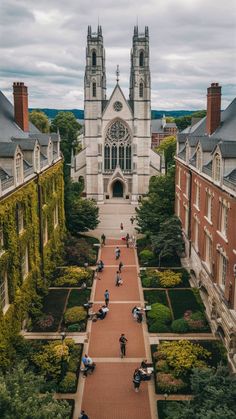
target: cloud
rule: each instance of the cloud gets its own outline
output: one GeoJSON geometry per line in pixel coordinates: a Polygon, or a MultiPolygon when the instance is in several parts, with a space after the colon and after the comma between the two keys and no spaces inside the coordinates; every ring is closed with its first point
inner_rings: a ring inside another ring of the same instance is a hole
{"type": "Polygon", "coordinates": [[[224,3],[212,0],[138,0],[134,2],[130,0],[73,0],[41,0],[37,3],[33,0],[0,0],[1,5],[0,26],[0,88],[12,100],[11,86],[13,81],[24,81],[29,87],[30,107],[83,108],[83,92],[87,30],[87,25],[92,25],[92,29],[96,30],[99,21],[103,29],[104,43],[106,51],[107,91],[109,97],[114,87],[116,64],[121,65],[120,85],[128,97],[130,62],[130,51],[132,42],[133,28],[137,21],[142,32],[145,25],[149,26],[150,38],[150,62],[152,86],[152,109],[197,109],[206,107],[206,89],[211,82],[217,81],[223,86],[222,103],[225,108],[236,95],[236,68],[235,61],[236,33],[235,25],[236,5],[234,0],[228,0],[224,3]]]}

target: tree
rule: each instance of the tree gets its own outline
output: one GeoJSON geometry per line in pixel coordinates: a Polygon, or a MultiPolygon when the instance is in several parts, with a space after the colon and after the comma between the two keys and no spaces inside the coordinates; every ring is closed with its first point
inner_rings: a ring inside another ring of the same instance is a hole
{"type": "Polygon", "coordinates": [[[29,118],[30,122],[36,126],[42,133],[48,133],[50,129],[50,127],[49,120],[47,116],[43,111],[38,110],[34,110],[29,113],[29,118]]]}
{"type": "Polygon", "coordinates": [[[175,164],[174,155],[175,157],[176,149],[176,137],[174,136],[171,136],[167,137],[163,140],[161,142],[157,149],[158,152],[164,155],[165,163],[165,171],[167,172],[169,167],[170,167],[175,164]]]}
{"type": "Polygon", "coordinates": [[[90,230],[94,230],[100,222],[98,217],[99,211],[95,201],[88,199],[83,199],[76,196],[71,202],[71,206],[69,216],[67,222],[69,230],[74,234],[78,234],[80,232],[84,232],[90,230]]]}
{"type": "Polygon", "coordinates": [[[202,118],[206,116],[206,112],[205,110],[201,110],[199,111],[193,112],[193,113],[189,115],[185,115],[181,117],[175,118],[175,122],[179,131],[180,131],[184,130],[187,126],[191,125],[191,122],[192,118],[202,118]]]}
{"type": "Polygon", "coordinates": [[[43,377],[36,375],[31,371],[27,371],[26,365],[22,363],[4,375],[0,373],[0,415],[2,419],[13,419],[17,418],[26,419],[49,419],[53,418],[60,419],[65,419],[69,417],[70,413],[70,408],[67,402],[63,401],[58,401],[53,398],[53,395],[49,393],[43,395],[40,391],[44,383],[43,377]]]}
{"type": "Polygon", "coordinates": [[[63,147],[71,148],[73,144],[77,142],[78,133],[81,127],[81,126],[77,121],[73,113],[71,112],[66,112],[60,111],[52,121],[51,127],[51,131],[56,133],[59,128],[60,135],[63,143],[63,147]]]}
{"type": "Polygon", "coordinates": [[[182,236],[182,232],[181,223],[177,216],[173,216],[165,221],[160,225],[160,229],[157,235],[151,236],[151,240],[153,251],[161,258],[174,258],[179,256],[183,252],[184,246],[184,241],[182,236]]]}
{"type": "Polygon", "coordinates": [[[174,181],[174,177],[175,171],[172,167],[166,175],[158,176],[153,176],[150,180],[149,187],[149,191],[147,197],[142,200],[140,206],[136,209],[137,217],[137,221],[139,228],[142,233],[155,235],[159,232],[160,224],[166,220],[174,214],[175,185],[174,181]]]}
{"type": "Polygon", "coordinates": [[[191,378],[191,386],[194,398],[188,402],[168,403],[165,409],[165,419],[187,419],[191,418],[200,419],[231,419],[236,417],[236,379],[235,375],[231,375],[228,368],[223,366],[219,365],[216,370],[212,368],[194,369],[191,378]]]}

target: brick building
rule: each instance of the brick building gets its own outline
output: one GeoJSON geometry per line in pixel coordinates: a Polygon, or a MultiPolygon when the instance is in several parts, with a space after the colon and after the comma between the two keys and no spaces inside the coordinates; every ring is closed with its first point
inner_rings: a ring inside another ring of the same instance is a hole
{"type": "Polygon", "coordinates": [[[152,140],[151,145],[152,149],[158,147],[163,139],[169,136],[176,136],[177,132],[177,128],[176,124],[172,122],[170,123],[166,122],[166,118],[164,114],[161,119],[152,119],[151,122],[151,130],[152,140]]]}
{"type": "Polygon", "coordinates": [[[213,331],[221,336],[226,346],[232,364],[236,369],[236,97],[225,111],[221,111],[221,87],[216,83],[212,83],[207,92],[207,116],[177,135],[176,176],[176,212],[182,223],[186,245],[186,253],[193,280],[200,290],[213,331]]]}

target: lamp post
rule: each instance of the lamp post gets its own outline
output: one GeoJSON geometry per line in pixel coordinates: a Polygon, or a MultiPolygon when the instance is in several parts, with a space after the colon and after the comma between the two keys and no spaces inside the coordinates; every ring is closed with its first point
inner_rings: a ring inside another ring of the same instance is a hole
{"type": "Polygon", "coordinates": [[[61,336],[61,340],[63,344],[64,341],[66,336],[66,332],[64,331],[63,330],[60,334],[61,336]]]}

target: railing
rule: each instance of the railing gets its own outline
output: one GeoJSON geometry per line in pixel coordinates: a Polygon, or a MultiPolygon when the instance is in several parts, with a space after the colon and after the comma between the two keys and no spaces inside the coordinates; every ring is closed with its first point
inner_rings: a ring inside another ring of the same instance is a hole
{"type": "Polygon", "coordinates": [[[5,190],[13,186],[14,184],[14,179],[13,177],[5,180],[2,180],[1,184],[2,190],[5,190]]]}

